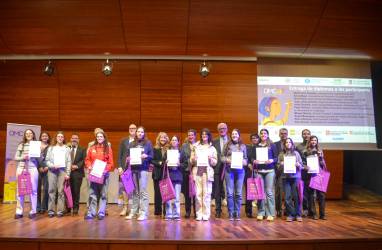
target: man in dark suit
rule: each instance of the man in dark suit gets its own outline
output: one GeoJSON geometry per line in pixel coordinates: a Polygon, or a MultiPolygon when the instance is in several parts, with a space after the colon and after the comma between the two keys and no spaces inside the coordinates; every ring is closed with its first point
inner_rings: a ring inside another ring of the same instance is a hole
{"type": "Polygon", "coordinates": [[[84,175],[84,163],[86,155],[86,149],[79,146],[79,135],[75,133],[71,135],[71,160],[72,162],[70,178],[70,183],[73,201],[73,215],[78,215],[79,207],[80,194],[81,186],[84,175]]]}
{"type": "MultiPolygon", "coordinates": [[[[275,172],[276,172],[275,183],[275,201],[276,211],[277,217],[281,217],[283,213],[281,212],[283,211],[282,206],[283,185],[283,184],[281,176],[282,173],[276,169],[275,172]]],[[[277,158],[281,151],[282,152],[284,147],[284,143],[288,137],[288,130],[285,128],[281,128],[279,131],[279,136],[280,140],[276,142],[275,143],[276,148],[276,152],[277,158]]]]}
{"type": "Polygon", "coordinates": [[[224,179],[222,177],[222,173],[224,170],[224,165],[221,161],[221,157],[223,150],[224,145],[228,142],[229,138],[227,134],[228,130],[227,124],[223,123],[219,123],[217,127],[219,135],[219,138],[215,139],[213,142],[213,146],[216,148],[217,152],[217,160],[218,160],[214,170],[214,182],[213,186],[214,188],[213,192],[213,196],[215,199],[215,217],[220,219],[221,215],[222,209],[221,210],[222,201],[225,197],[223,183],[224,183],[224,179]]]}
{"type": "MultiPolygon", "coordinates": [[[[122,139],[119,146],[118,157],[118,169],[120,176],[123,172],[123,169],[125,169],[127,155],[128,153],[130,143],[134,141],[135,136],[137,128],[138,127],[134,124],[130,124],[129,127],[129,136],[122,139]]],[[[120,211],[120,216],[126,216],[128,213],[128,197],[126,193],[122,183],[119,180],[119,194],[121,194],[123,198],[123,208],[121,212],[120,211]]]]}

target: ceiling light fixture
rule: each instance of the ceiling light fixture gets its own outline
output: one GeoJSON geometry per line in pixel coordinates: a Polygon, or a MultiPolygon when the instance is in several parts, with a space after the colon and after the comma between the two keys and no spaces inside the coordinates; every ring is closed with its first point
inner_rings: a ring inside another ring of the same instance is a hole
{"type": "Polygon", "coordinates": [[[107,59],[105,63],[104,61],[102,68],[102,71],[105,76],[110,76],[112,73],[113,64],[107,59]]]}

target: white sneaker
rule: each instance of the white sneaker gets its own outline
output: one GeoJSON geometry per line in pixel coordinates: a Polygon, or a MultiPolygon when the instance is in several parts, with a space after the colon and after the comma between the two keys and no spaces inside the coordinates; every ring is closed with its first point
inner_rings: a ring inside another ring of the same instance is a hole
{"type": "Polygon", "coordinates": [[[209,217],[205,216],[203,216],[203,221],[208,221],[209,219],[209,217]]]}
{"type": "Polygon", "coordinates": [[[196,219],[198,221],[202,221],[203,217],[202,219],[202,216],[197,216],[196,219]]]}
{"type": "Polygon", "coordinates": [[[136,215],[132,213],[131,213],[124,218],[127,220],[131,220],[136,217],[136,215]]]}
{"type": "Polygon", "coordinates": [[[143,221],[147,219],[147,216],[143,214],[139,215],[140,216],[136,219],[139,221],[143,221]]]}

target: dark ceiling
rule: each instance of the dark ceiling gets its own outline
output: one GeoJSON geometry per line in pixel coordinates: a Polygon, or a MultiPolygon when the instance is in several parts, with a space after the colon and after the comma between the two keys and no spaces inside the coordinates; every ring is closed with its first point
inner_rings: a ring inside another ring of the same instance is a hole
{"type": "Polygon", "coordinates": [[[1,56],[18,55],[86,55],[101,55],[105,53],[124,55],[201,55],[206,54],[210,56],[285,56],[302,58],[319,57],[345,58],[382,59],[382,1],[378,0],[240,0],[233,1],[221,0],[62,0],[1,0],[0,5],[0,52],[1,56]]]}

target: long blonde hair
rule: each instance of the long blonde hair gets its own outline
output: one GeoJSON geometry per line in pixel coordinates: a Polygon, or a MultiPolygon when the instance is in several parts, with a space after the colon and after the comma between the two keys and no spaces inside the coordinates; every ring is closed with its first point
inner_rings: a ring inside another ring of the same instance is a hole
{"type": "Polygon", "coordinates": [[[156,142],[154,148],[159,149],[163,148],[167,149],[169,146],[169,138],[167,134],[168,133],[163,132],[159,132],[158,136],[156,138],[156,142]],[[160,139],[163,135],[166,139],[166,144],[162,146],[160,143],[160,139]]]}

